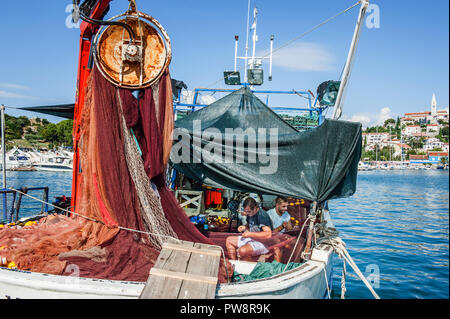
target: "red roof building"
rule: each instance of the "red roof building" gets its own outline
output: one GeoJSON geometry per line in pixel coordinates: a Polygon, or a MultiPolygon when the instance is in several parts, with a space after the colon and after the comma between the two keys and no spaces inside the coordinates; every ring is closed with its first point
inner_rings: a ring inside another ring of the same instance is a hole
{"type": "Polygon", "coordinates": [[[428,160],[428,155],[409,155],[409,159],[412,160],[428,160]]]}
{"type": "Polygon", "coordinates": [[[428,152],[428,156],[438,156],[442,157],[443,155],[444,157],[447,156],[448,158],[448,152],[428,152]]]}

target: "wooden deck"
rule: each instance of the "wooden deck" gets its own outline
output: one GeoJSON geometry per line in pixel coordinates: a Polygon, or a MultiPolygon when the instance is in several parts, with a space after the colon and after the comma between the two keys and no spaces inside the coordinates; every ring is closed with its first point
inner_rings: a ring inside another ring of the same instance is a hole
{"type": "Polygon", "coordinates": [[[162,249],[157,261],[151,270],[149,278],[141,294],[140,299],[213,299],[215,298],[221,254],[221,249],[217,247],[212,247],[208,245],[184,241],[180,242],[173,240],[163,244],[162,249]]]}

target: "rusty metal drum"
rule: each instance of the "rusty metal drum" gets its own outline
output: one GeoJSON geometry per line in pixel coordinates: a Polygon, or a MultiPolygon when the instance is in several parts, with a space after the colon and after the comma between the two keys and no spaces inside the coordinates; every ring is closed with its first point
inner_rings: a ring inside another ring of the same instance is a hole
{"type": "Polygon", "coordinates": [[[169,37],[164,29],[157,20],[150,16],[138,11],[134,11],[117,16],[109,20],[125,23],[131,27],[135,35],[135,42],[130,41],[130,37],[123,27],[116,25],[112,25],[102,29],[98,33],[95,40],[96,46],[96,51],[94,55],[96,64],[103,76],[116,86],[131,89],[141,89],[152,85],[160,78],[170,63],[171,59],[171,46],[169,37]]]}

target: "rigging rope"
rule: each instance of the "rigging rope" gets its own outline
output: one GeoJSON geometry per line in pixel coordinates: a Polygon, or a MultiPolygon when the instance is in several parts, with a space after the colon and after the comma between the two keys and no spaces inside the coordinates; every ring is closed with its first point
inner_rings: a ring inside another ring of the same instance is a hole
{"type": "MultiPolygon", "coordinates": [[[[350,255],[345,247],[345,243],[339,236],[338,238],[335,231],[333,237],[327,234],[324,238],[318,239],[322,242],[326,242],[330,243],[333,247],[334,251],[338,254],[339,257],[344,259],[344,265],[346,261],[352,268],[358,276],[363,282],[372,294],[376,299],[380,299],[380,298],[360,270],[350,255]]],[[[344,291],[345,295],[345,278],[342,284],[344,291]]],[[[343,274],[347,273],[344,269],[343,274]]],[[[341,299],[343,295],[341,292],[341,299]]]]}
{"type": "Polygon", "coordinates": [[[346,281],[346,263],[344,259],[343,261],[343,268],[341,280],[341,299],[345,299],[346,285],[345,287],[346,281]]]}
{"type": "Polygon", "coordinates": [[[295,244],[291,254],[289,258],[283,271],[284,272],[285,272],[292,258],[297,247],[299,241],[303,232],[303,230],[305,226],[306,225],[308,220],[312,218],[312,215],[309,215],[303,224],[300,232],[298,236],[295,244]]]}

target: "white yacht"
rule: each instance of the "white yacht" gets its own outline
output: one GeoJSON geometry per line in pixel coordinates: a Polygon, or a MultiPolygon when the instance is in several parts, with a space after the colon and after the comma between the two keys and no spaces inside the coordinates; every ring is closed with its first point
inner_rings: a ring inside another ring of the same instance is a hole
{"type": "MultiPolygon", "coordinates": [[[[29,155],[24,151],[16,147],[15,147],[7,152],[6,153],[6,170],[17,170],[21,169],[32,168],[32,161],[29,155]]],[[[0,169],[3,169],[3,158],[4,157],[0,156],[0,169]]]]}
{"type": "Polygon", "coordinates": [[[56,152],[48,152],[42,153],[32,152],[34,161],[33,162],[33,166],[39,171],[63,171],[72,172],[73,164],[73,156],[71,156],[70,152],[64,151],[58,151],[56,152]]]}

